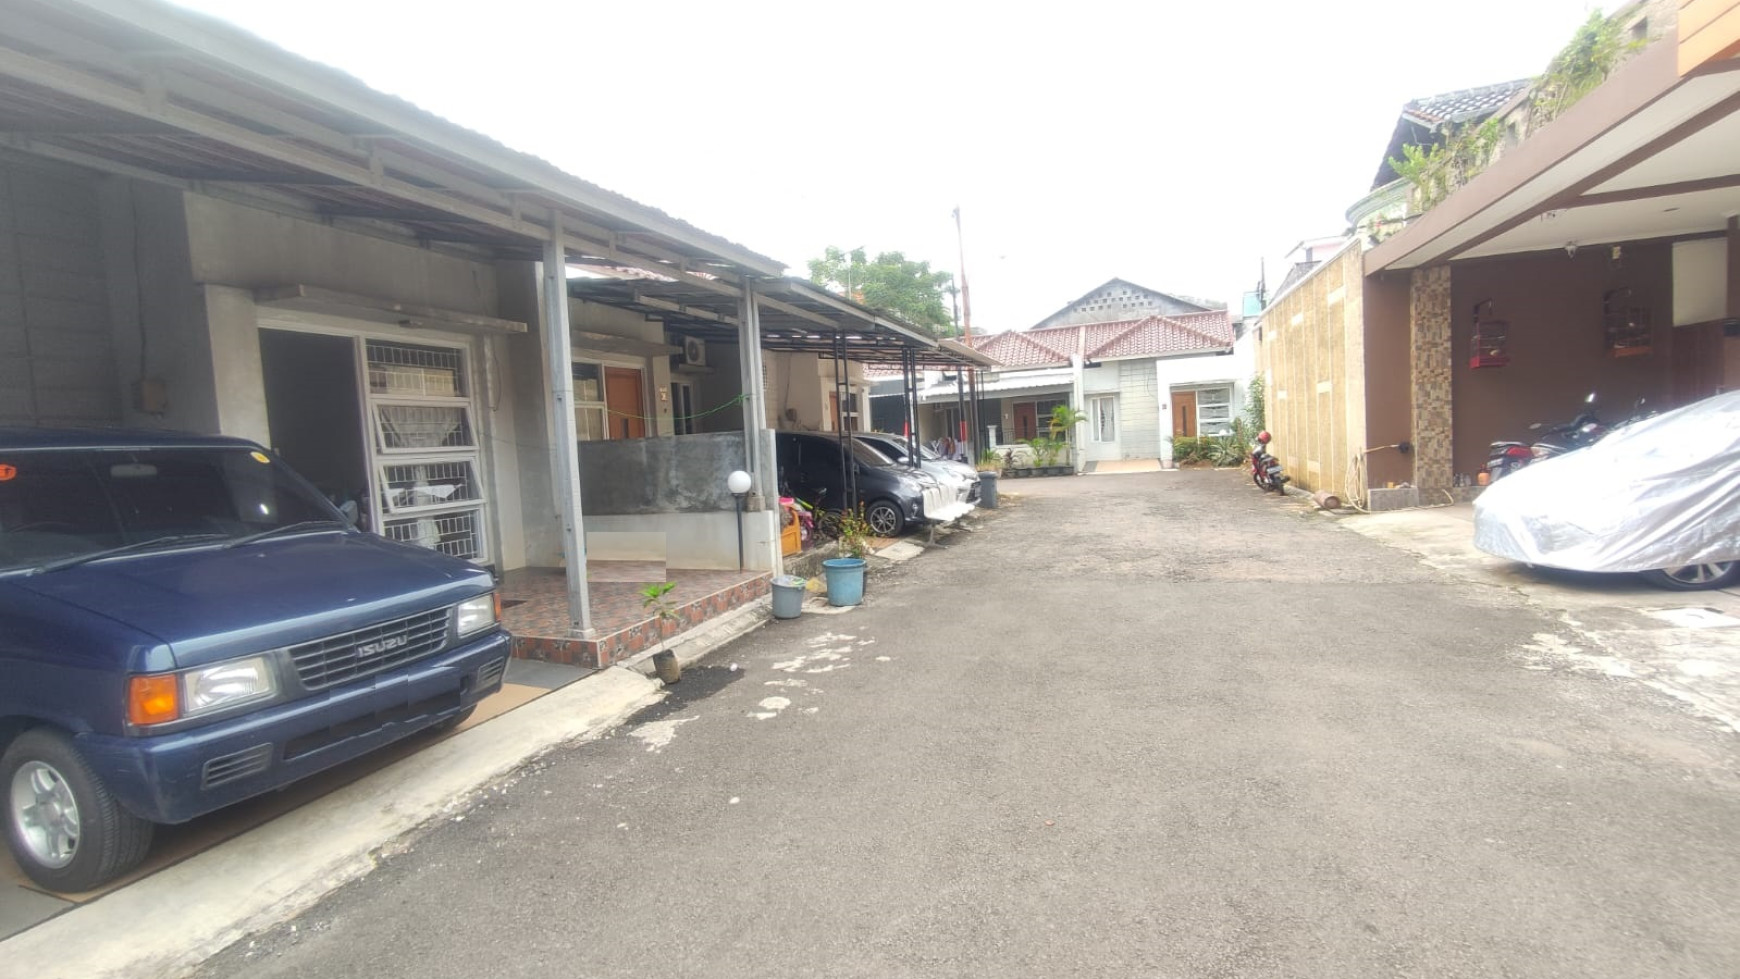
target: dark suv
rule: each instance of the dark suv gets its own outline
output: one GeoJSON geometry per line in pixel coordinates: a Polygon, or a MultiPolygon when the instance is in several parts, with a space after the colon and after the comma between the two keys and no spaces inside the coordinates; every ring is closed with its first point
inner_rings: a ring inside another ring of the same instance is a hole
{"type": "Polygon", "coordinates": [[[171,434],[0,429],[0,794],[7,841],[22,870],[49,890],[85,890],[121,874],[144,858],[155,823],[179,822],[281,786],[429,727],[456,726],[503,680],[509,648],[490,572],[441,554],[358,531],[319,492],[257,445],[239,439],[171,434]]]}
{"type": "Polygon", "coordinates": [[[857,440],[846,440],[846,460],[843,464],[841,441],[831,435],[777,432],[776,439],[780,491],[829,510],[839,511],[845,506],[848,473],[855,472],[859,497],[867,523],[878,536],[891,537],[899,534],[911,523],[926,521],[925,500],[927,492],[940,503],[942,492],[934,479],[919,470],[894,464],[887,456],[857,440]]]}

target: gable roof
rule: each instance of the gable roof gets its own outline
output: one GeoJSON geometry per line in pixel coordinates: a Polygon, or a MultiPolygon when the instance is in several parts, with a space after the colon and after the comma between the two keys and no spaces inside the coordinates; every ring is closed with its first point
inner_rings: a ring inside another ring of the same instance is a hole
{"type": "Polygon", "coordinates": [[[1216,353],[1231,347],[1235,337],[1226,310],[1205,310],[1201,312],[1170,316],[1152,315],[1139,319],[1011,331],[975,337],[972,345],[1005,367],[1022,368],[1070,364],[1071,355],[1081,352],[1088,360],[1216,353]]]}
{"type": "Polygon", "coordinates": [[[1389,162],[1390,158],[1400,158],[1404,144],[1425,147],[1442,142],[1444,128],[1482,121],[1504,108],[1532,84],[1531,79],[1522,79],[1462,90],[1409,100],[1403,107],[1372,186],[1374,190],[1399,179],[1389,162]]]}
{"type": "Polygon", "coordinates": [[[1085,292],[1062,307],[1038,321],[1039,328],[1050,321],[1070,311],[1102,291],[1115,286],[1123,286],[1144,293],[1162,297],[1173,301],[1194,311],[1207,311],[1217,307],[1192,297],[1182,296],[1153,289],[1120,278],[1114,277],[1085,292]]]}

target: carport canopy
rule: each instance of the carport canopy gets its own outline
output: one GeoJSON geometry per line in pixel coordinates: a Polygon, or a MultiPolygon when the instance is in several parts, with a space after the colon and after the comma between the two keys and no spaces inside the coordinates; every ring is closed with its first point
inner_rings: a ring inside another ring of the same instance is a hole
{"type": "MultiPolygon", "coordinates": [[[[892,314],[861,305],[799,278],[780,277],[760,280],[754,284],[763,350],[812,353],[867,364],[902,366],[909,362],[918,369],[993,368],[995,361],[955,340],[934,338],[892,314]]],[[[742,300],[683,281],[622,277],[608,269],[598,269],[598,277],[579,277],[568,280],[572,297],[640,312],[663,322],[671,334],[722,343],[738,343],[742,300]]]]}
{"type": "Polygon", "coordinates": [[[0,25],[0,147],[319,221],[349,230],[474,257],[543,260],[542,243],[560,241],[570,261],[604,261],[647,270],[733,296],[743,278],[783,274],[784,264],[604,189],[371,88],[347,74],[304,59],[217,20],[154,0],[8,0],[0,25]]]}

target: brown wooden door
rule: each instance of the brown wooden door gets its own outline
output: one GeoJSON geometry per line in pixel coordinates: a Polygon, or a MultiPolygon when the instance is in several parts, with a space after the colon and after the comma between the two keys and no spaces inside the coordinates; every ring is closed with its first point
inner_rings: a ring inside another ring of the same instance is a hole
{"type": "Polygon", "coordinates": [[[1016,440],[1023,440],[1036,438],[1038,434],[1037,427],[1037,416],[1035,404],[1031,402],[1015,403],[1013,410],[1015,434],[1016,440]]]}
{"type": "Polygon", "coordinates": [[[1672,334],[1672,407],[1682,406],[1717,393],[1723,383],[1723,332],[1719,322],[1694,326],[1673,328],[1672,334]]]}
{"type": "Polygon", "coordinates": [[[1196,396],[1194,392],[1176,392],[1172,394],[1173,437],[1195,437],[1197,432],[1196,406],[1196,396]]]}
{"type": "Polygon", "coordinates": [[[608,367],[604,370],[608,413],[607,424],[611,438],[642,438],[646,436],[644,402],[642,390],[642,372],[636,369],[608,367]]]}

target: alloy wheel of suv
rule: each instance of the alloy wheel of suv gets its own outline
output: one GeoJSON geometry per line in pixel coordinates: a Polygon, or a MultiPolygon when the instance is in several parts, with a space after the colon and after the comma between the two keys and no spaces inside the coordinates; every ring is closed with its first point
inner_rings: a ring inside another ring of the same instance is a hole
{"type": "Polygon", "coordinates": [[[10,849],[23,872],[44,888],[64,892],[88,890],[125,873],[144,860],[155,827],[125,811],[91,771],[66,737],[50,729],[36,728],[17,736],[0,760],[0,790],[4,790],[6,835],[10,849]]]}
{"type": "Polygon", "coordinates": [[[898,506],[887,500],[878,500],[869,505],[865,512],[865,519],[872,531],[880,537],[894,537],[900,533],[904,525],[904,518],[898,506]]]}

